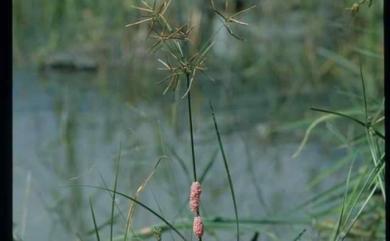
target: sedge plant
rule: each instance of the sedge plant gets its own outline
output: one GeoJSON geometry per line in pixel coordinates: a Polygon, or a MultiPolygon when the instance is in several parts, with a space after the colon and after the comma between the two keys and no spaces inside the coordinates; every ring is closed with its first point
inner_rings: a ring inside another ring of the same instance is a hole
{"type": "MultiPolygon", "coordinates": [[[[206,65],[207,55],[214,44],[213,36],[217,33],[213,33],[209,38],[202,46],[198,47],[191,40],[191,34],[194,27],[189,23],[182,23],[176,26],[173,21],[169,18],[169,8],[172,4],[172,0],[164,0],[149,2],[142,0],[139,6],[133,6],[133,8],[140,12],[142,17],[134,22],[126,25],[126,27],[135,27],[141,25],[147,25],[147,38],[153,40],[153,42],[150,48],[151,53],[158,54],[165,57],[157,57],[157,61],[163,66],[159,69],[168,73],[159,83],[167,83],[162,93],[165,94],[170,90],[176,92],[180,91],[181,82],[184,81],[186,86],[184,93],[181,94],[181,99],[186,99],[188,112],[188,121],[191,152],[191,157],[193,180],[191,187],[189,204],[190,208],[194,215],[193,226],[193,234],[201,241],[204,233],[204,221],[200,213],[200,207],[202,188],[200,183],[214,161],[212,160],[199,179],[197,172],[197,163],[194,139],[194,133],[191,92],[194,82],[196,82],[200,73],[202,73],[207,69],[206,65]]],[[[113,241],[112,223],[113,223],[115,203],[115,195],[121,196],[142,207],[161,220],[164,224],[175,232],[182,240],[186,241],[187,239],[175,226],[155,211],[138,200],[139,192],[138,190],[135,197],[129,196],[116,190],[118,173],[117,173],[113,190],[106,188],[93,187],[112,192],[112,203],[110,241],[113,241]]],[[[239,19],[239,17],[256,6],[253,6],[230,15],[226,14],[222,10],[218,10],[213,0],[210,0],[210,11],[214,12],[220,19],[222,23],[217,32],[225,28],[229,35],[240,41],[244,39],[232,31],[232,24],[245,25],[249,25],[239,19]]],[[[237,207],[232,180],[215,117],[214,110],[212,109],[213,119],[219,145],[223,158],[233,202],[235,216],[236,236],[236,240],[239,241],[239,223],[237,207]]],[[[132,214],[135,206],[131,205],[129,211],[124,237],[124,240],[128,240],[132,214]]],[[[91,201],[90,205],[96,232],[96,238],[101,239],[96,228],[96,220],[91,201]]],[[[146,178],[145,183],[150,179],[154,172],[146,178]]],[[[144,185],[140,185],[139,191],[144,188],[144,185]]],[[[228,3],[225,0],[225,11],[228,3]]]]}

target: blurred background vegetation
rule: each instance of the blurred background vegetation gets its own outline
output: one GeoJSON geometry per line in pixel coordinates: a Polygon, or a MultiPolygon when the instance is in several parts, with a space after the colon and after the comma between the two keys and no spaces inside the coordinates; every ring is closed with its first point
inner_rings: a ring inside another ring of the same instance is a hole
{"type": "MultiPolygon", "coordinates": [[[[383,50],[382,11],[382,1],[375,1],[370,8],[365,3],[357,14],[352,14],[347,9],[355,2],[351,1],[328,1],[324,2],[302,1],[248,1],[236,0],[230,4],[230,12],[236,7],[241,9],[257,3],[257,8],[250,12],[247,20],[251,23],[245,32],[246,42],[228,43],[222,38],[214,56],[210,60],[214,65],[223,62],[226,67],[222,71],[237,83],[250,87],[260,87],[265,80],[283,87],[282,89],[292,93],[318,87],[324,84],[335,84],[346,86],[358,71],[357,64],[360,57],[367,73],[367,80],[379,89],[383,86],[381,76],[384,67],[371,59],[381,58],[383,50]]],[[[19,0],[13,0],[14,62],[17,64],[40,63],[57,52],[74,51],[80,55],[87,54],[101,65],[120,65],[137,70],[144,65],[143,59],[150,57],[144,50],[145,30],[141,27],[134,29],[128,29],[124,26],[138,17],[138,12],[130,7],[138,4],[136,1],[72,0],[59,1],[33,0],[27,3],[19,0]]],[[[170,8],[170,14],[179,19],[189,15],[191,23],[199,29],[193,39],[199,42],[209,34],[216,18],[208,8],[208,0],[200,1],[181,1],[170,8]]]]}
{"type": "MultiPolygon", "coordinates": [[[[14,119],[15,151],[16,179],[14,197],[20,197],[17,202],[20,206],[26,205],[31,179],[30,173],[41,191],[50,193],[44,209],[58,218],[49,217],[44,220],[57,220],[44,236],[36,233],[29,238],[23,239],[23,233],[33,222],[26,213],[28,209],[15,210],[17,236],[24,240],[52,240],[54,233],[63,233],[57,240],[76,240],[92,228],[86,194],[75,189],[72,193],[58,190],[58,186],[75,180],[100,183],[99,175],[95,173],[92,179],[80,178],[91,169],[91,159],[95,157],[101,168],[112,168],[105,175],[110,181],[113,174],[112,163],[107,163],[130,128],[141,139],[125,137],[124,153],[140,152],[135,156],[149,165],[138,170],[149,170],[157,155],[170,153],[177,158],[188,155],[188,148],[179,146],[187,138],[185,108],[171,93],[162,97],[163,87],[157,83],[163,79],[156,56],[150,53],[146,26],[124,27],[141,16],[131,6],[139,6],[139,1],[127,0],[13,0],[14,119]],[[56,177],[42,177],[38,169],[42,167],[40,163],[49,171],[54,171],[56,177]],[[67,213],[78,208],[85,210],[86,214],[78,213],[74,216],[67,213]],[[50,111],[48,116],[38,114],[39,110],[50,111]],[[47,180],[55,180],[48,186],[47,180]]],[[[200,75],[193,88],[195,119],[198,143],[204,143],[204,158],[209,159],[215,149],[206,145],[215,135],[209,132],[211,125],[206,101],[211,98],[219,111],[222,133],[228,136],[227,150],[234,150],[231,159],[240,159],[243,155],[254,162],[256,175],[266,175],[268,166],[273,168],[269,177],[257,178],[265,193],[263,198],[274,205],[268,209],[275,212],[282,207],[288,208],[335,184],[336,180],[344,182],[349,168],[346,161],[356,158],[361,161],[370,155],[370,146],[362,142],[355,143],[366,132],[352,123],[339,119],[317,128],[309,137],[308,151],[300,153],[299,160],[303,166],[290,158],[298,148],[307,128],[320,114],[309,109],[314,106],[353,113],[357,118],[364,119],[362,88],[360,72],[362,66],[366,88],[369,115],[383,115],[383,1],[363,1],[357,12],[350,10],[355,0],[329,1],[295,0],[237,0],[229,2],[229,12],[235,12],[256,4],[256,8],[247,13],[244,19],[250,25],[236,30],[246,41],[237,41],[222,30],[215,36],[216,42],[207,59],[207,75],[200,75]],[[278,176],[287,175],[289,167],[293,175],[308,177],[294,181],[310,192],[289,201],[291,193],[278,190],[289,181],[287,177],[277,185],[278,176]],[[253,142],[246,147],[241,145],[241,139],[253,142]],[[315,185],[325,180],[324,187],[315,185]],[[285,171],[278,165],[287,165],[285,171]],[[334,179],[326,180],[336,173],[334,179]]],[[[177,23],[190,22],[195,28],[191,37],[196,46],[201,46],[221,23],[209,8],[209,1],[176,0],[172,3],[167,15],[177,23]]],[[[141,171],[134,177],[127,178],[122,187],[132,191],[148,171],[141,171]]],[[[212,200],[222,198],[227,189],[220,188],[218,181],[213,186],[212,200]]],[[[271,231],[278,235],[285,232],[290,237],[300,232],[302,228],[294,228],[287,233],[284,228],[271,231]]],[[[356,230],[358,240],[373,240],[371,235],[356,230]]],[[[232,168],[237,177],[246,172],[236,162],[232,168]]],[[[320,229],[332,230],[336,223],[324,222],[320,229]]],[[[173,211],[177,205],[168,198],[161,205],[170,205],[173,211]]],[[[144,219],[136,227],[153,223],[154,219],[144,219]]],[[[335,222],[338,212],[325,212],[335,222]]],[[[104,205],[100,205],[100,220],[104,221],[104,205]]],[[[130,168],[122,170],[125,177],[135,168],[130,168]]],[[[379,199],[379,213],[384,214],[383,204],[379,199]]],[[[231,210],[228,202],[220,210],[231,210]]],[[[250,176],[248,182],[255,183],[257,179],[250,176]]],[[[225,1],[214,1],[222,8],[225,1]]],[[[170,175],[163,175],[161,180],[168,180],[170,175]]],[[[383,151],[380,141],[378,154],[383,151]]],[[[306,240],[320,240],[309,236],[306,240]]],[[[268,212],[259,210],[260,216],[268,212]]],[[[339,207],[336,201],[331,208],[339,207]]],[[[154,200],[151,195],[144,200],[154,200]]]]}

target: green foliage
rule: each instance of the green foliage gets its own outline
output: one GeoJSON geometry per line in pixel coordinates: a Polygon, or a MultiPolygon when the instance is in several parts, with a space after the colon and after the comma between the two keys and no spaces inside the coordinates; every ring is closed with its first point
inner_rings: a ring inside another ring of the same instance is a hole
{"type": "MultiPolygon", "coordinates": [[[[203,182],[212,169],[218,150],[210,154],[210,158],[198,178],[197,171],[199,161],[195,157],[194,129],[192,115],[191,95],[208,75],[218,76],[214,83],[231,91],[260,93],[270,107],[273,119],[282,116],[284,122],[277,125],[274,132],[295,130],[303,126],[307,127],[301,143],[292,157],[299,157],[312,136],[334,143],[337,148],[346,150],[346,155],[334,161],[334,165],[320,171],[307,188],[317,188],[322,181],[341,173],[345,179],[297,205],[294,209],[277,214],[271,219],[239,218],[232,178],[213,109],[212,116],[233,202],[235,218],[203,217],[208,231],[236,228],[236,240],[240,238],[240,231],[248,231],[267,236],[276,241],[278,236],[260,225],[304,225],[312,227],[326,240],[363,239],[371,240],[384,238],[384,205],[386,198],[384,183],[384,147],[383,64],[382,8],[379,1],[322,1],[262,1],[255,9],[251,1],[246,1],[243,9],[235,10],[230,1],[169,1],[132,1],[76,0],[64,1],[34,0],[29,1],[13,0],[13,13],[14,57],[16,64],[26,60],[34,63],[59,50],[66,50],[74,47],[91,48],[93,52],[100,48],[108,48],[111,61],[119,55],[140,78],[146,76],[139,67],[146,68],[148,79],[155,79],[166,84],[161,92],[165,94],[172,89],[177,97],[187,98],[192,167],[193,175],[187,168],[187,157],[181,158],[173,148],[169,151],[177,160],[188,179],[203,182]],[[324,95],[326,108],[312,107],[313,112],[305,116],[304,112],[310,108],[306,102],[298,104],[299,97],[313,94],[324,95]],[[154,54],[165,74],[163,78],[149,66],[146,52],[154,54]],[[319,135],[317,131],[324,123],[328,129],[319,135]],[[243,42],[235,40],[244,40],[242,31],[249,31],[243,42]],[[129,49],[130,55],[126,57],[124,49],[129,49]],[[290,111],[290,105],[297,105],[296,109],[290,111]],[[346,133],[346,127],[352,129],[351,133],[346,133]]],[[[92,187],[109,192],[111,200],[110,219],[99,226],[91,200],[90,207],[94,229],[87,233],[100,240],[100,233],[106,226],[110,227],[110,240],[141,240],[151,237],[162,239],[162,233],[172,229],[182,240],[188,240],[179,229],[191,229],[191,220],[179,219],[172,222],[140,200],[139,195],[156,170],[158,162],[133,196],[118,191],[119,163],[118,159],[113,187],[92,187]],[[135,204],[139,206],[163,222],[140,232],[129,233],[135,204]],[[117,196],[127,199],[130,204],[124,235],[116,236],[113,231],[117,214],[122,215],[116,202],[117,196]]],[[[299,232],[290,240],[302,240],[306,230],[299,232]]],[[[186,199],[179,212],[188,204],[186,199]]]]}

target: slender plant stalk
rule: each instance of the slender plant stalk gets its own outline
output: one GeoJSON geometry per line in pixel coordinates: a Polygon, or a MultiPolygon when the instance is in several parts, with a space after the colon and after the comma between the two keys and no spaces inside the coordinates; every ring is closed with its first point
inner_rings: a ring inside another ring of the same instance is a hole
{"type": "MultiPolygon", "coordinates": [[[[97,225],[97,230],[101,230],[106,227],[110,225],[111,221],[111,219],[109,218],[105,221],[101,222],[101,224],[97,225]]],[[[85,232],[86,236],[87,235],[95,234],[96,232],[95,228],[91,229],[85,232]]],[[[120,216],[119,215],[119,214],[116,214],[115,219],[120,216]]]]}
{"type": "Polygon", "coordinates": [[[251,241],[257,241],[258,240],[259,232],[256,231],[251,239],[251,241]]]}
{"type": "MultiPolygon", "coordinates": [[[[161,157],[160,157],[157,162],[154,166],[153,170],[151,172],[144,180],[138,188],[135,194],[134,198],[138,200],[141,192],[142,192],[149,181],[153,176],[160,162],[165,156],[161,157]]],[[[132,222],[132,218],[134,214],[135,209],[134,202],[129,201],[129,208],[127,218],[127,220],[125,232],[125,236],[124,241],[127,241],[127,237],[129,232],[131,228],[132,222]]]]}
{"type": "MultiPolygon", "coordinates": [[[[190,132],[191,145],[192,157],[192,161],[193,171],[194,181],[197,181],[196,167],[195,156],[194,144],[193,131],[192,117],[191,100],[191,91],[189,91],[187,95],[188,105],[189,120],[190,132]]],[[[186,74],[187,88],[189,88],[190,81],[190,77],[188,73],[186,74]]]]}
{"type": "Polygon", "coordinates": [[[229,169],[227,162],[227,159],[224,150],[221,138],[216,119],[214,109],[210,100],[210,107],[214,124],[219,145],[222,155],[226,172],[227,174],[230,189],[233,202],[234,209],[236,221],[236,233],[237,231],[236,237],[237,241],[239,241],[239,223],[237,207],[235,195],[232,181],[229,169]]]}
{"type": "Polygon", "coordinates": [[[341,227],[344,220],[343,219],[344,215],[344,211],[346,207],[346,203],[348,195],[349,187],[349,183],[351,175],[352,169],[354,162],[354,160],[352,160],[347,177],[346,184],[345,192],[344,197],[342,203],[341,209],[338,221],[337,220],[337,224],[333,237],[329,240],[337,241],[337,238],[340,232],[341,227]]]}
{"type": "Polygon", "coordinates": [[[89,199],[90,208],[91,212],[94,225],[95,234],[96,234],[97,241],[100,241],[99,231],[97,230],[99,230],[96,222],[95,212],[94,211],[91,199],[89,199]]]}
{"type": "Polygon", "coordinates": [[[293,241],[299,241],[306,231],[306,229],[303,229],[297,236],[293,241]]]}
{"type": "MultiPolygon", "coordinates": [[[[194,146],[193,129],[192,118],[191,99],[191,92],[189,88],[190,88],[190,78],[189,73],[186,73],[186,80],[188,92],[187,94],[188,106],[189,119],[190,133],[191,144],[192,160],[193,171],[194,181],[195,183],[197,180],[196,168],[195,153],[194,146]]],[[[202,241],[202,237],[199,237],[198,240],[201,241],[202,241]]],[[[198,209],[197,213],[198,217],[200,215],[198,209]]]]}
{"type": "Polygon", "coordinates": [[[118,178],[119,172],[119,165],[121,157],[121,144],[120,142],[119,152],[117,161],[116,165],[116,171],[114,185],[114,191],[112,197],[111,213],[111,217],[110,234],[110,241],[114,240],[113,239],[113,228],[114,218],[115,204],[115,200],[117,185],[118,178]]]}
{"type": "Polygon", "coordinates": [[[368,117],[368,112],[367,103],[366,90],[365,83],[363,75],[362,67],[360,64],[360,74],[362,85],[363,102],[364,109],[365,115],[365,120],[367,124],[369,120],[368,117]]]}

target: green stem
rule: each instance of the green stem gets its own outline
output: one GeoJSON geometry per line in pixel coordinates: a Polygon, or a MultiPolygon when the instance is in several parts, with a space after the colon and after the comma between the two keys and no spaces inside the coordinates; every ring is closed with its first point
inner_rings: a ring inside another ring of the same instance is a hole
{"type": "Polygon", "coordinates": [[[232,198],[234,209],[235,216],[236,220],[236,240],[239,241],[239,232],[240,234],[239,227],[239,222],[237,205],[232,180],[227,161],[221,138],[216,119],[215,114],[214,108],[213,107],[211,101],[209,102],[213,121],[220,149],[223,159],[225,168],[227,175],[228,180],[232,198]]]}
{"type": "MultiPolygon", "coordinates": [[[[193,171],[194,181],[197,181],[196,167],[195,158],[194,144],[193,131],[192,117],[191,102],[191,91],[189,91],[187,95],[188,105],[189,121],[190,131],[191,145],[192,157],[192,161],[193,171]]],[[[186,74],[187,88],[189,88],[190,77],[188,73],[186,74]]]]}

